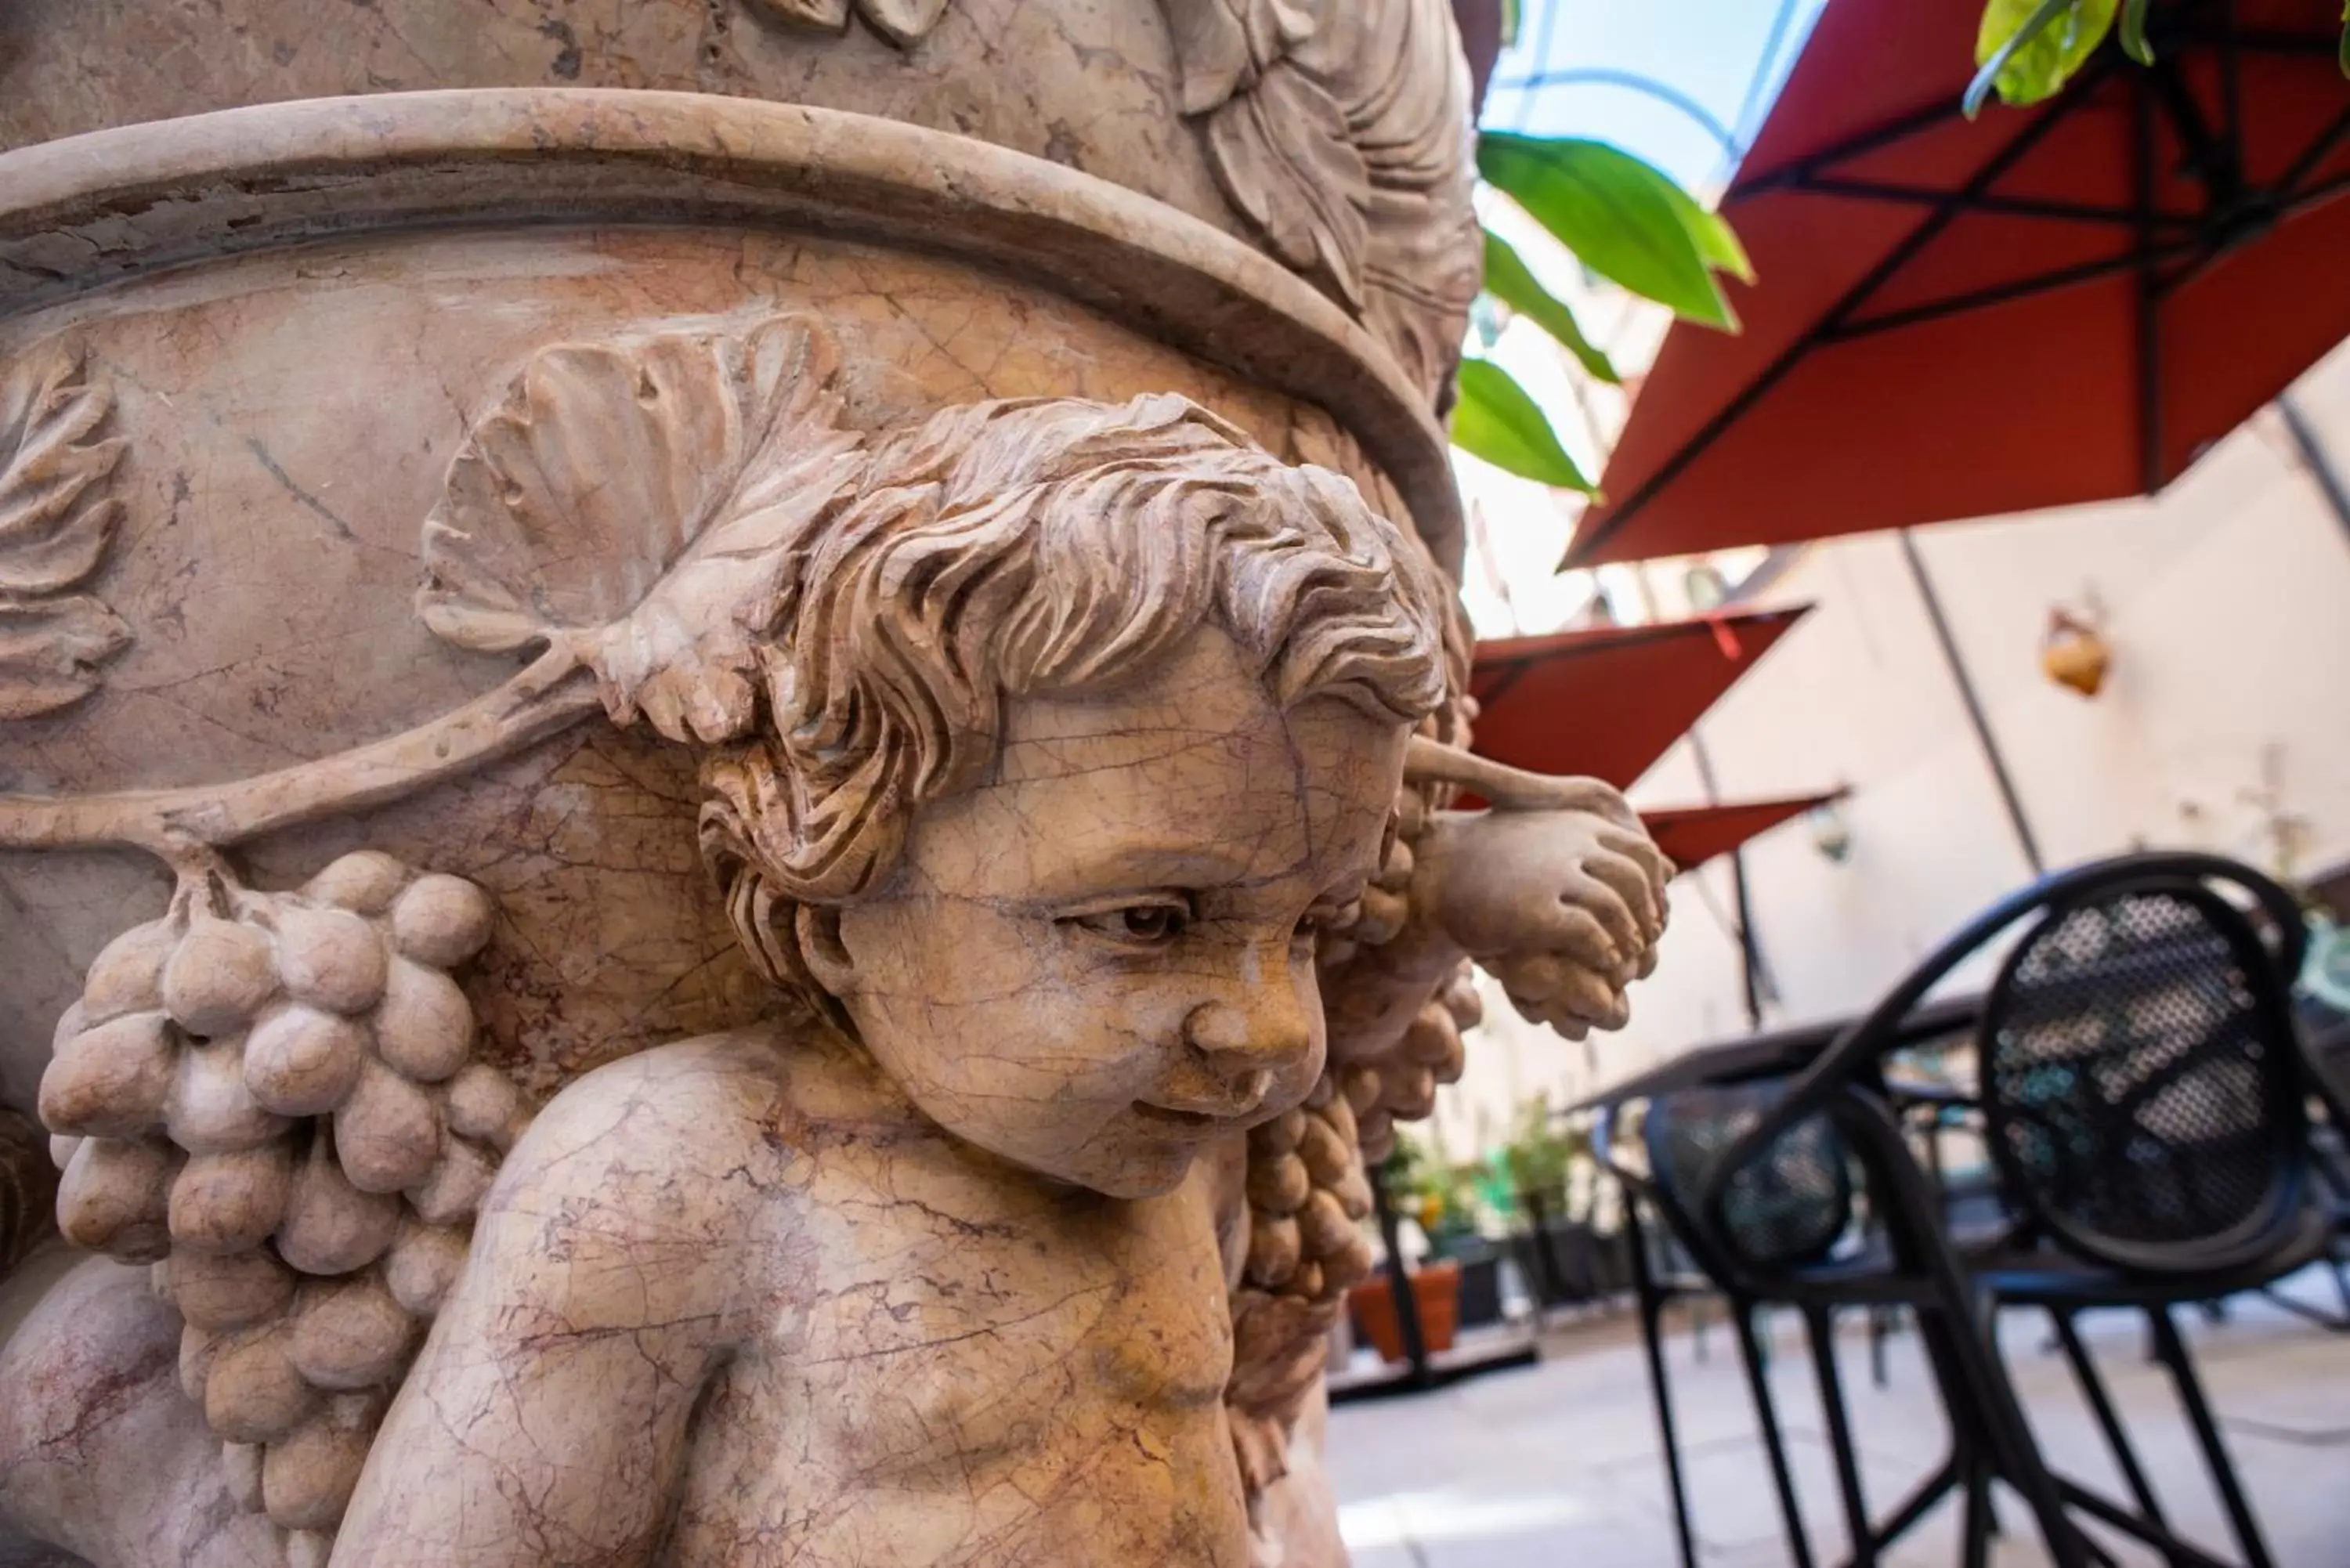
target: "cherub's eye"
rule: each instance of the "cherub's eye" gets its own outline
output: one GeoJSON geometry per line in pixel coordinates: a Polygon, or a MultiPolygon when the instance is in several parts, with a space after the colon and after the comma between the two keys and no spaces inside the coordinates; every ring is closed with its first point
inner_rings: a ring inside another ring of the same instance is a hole
{"type": "Polygon", "coordinates": [[[1118,913],[1124,935],[1139,940],[1155,941],[1170,939],[1179,934],[1184,923],[1184,912],[1172,907],[1153,905],[1128,909],[1118,913]]]}
{"type": "Polygon", "coordinates": [[[1147,947],[1164,945],[1180,937],[1191,924],[1191,913],[1187,904],[1169,898],[1123,905],[1066,917],[1066,920],[1095,934],[1130,946],[1147,947]]]}

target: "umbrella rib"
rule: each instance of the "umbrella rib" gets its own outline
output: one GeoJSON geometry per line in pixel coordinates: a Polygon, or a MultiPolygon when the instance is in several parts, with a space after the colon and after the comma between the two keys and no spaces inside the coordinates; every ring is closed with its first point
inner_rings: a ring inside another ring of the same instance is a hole
{"type": "Polygon", "coordinates": [[[2130,92],[2134,198],[2140,210],[2150,216],[2134,233],[2132,306],[2136,363],[2141,487],[2151,493],[2163,483],[2160,308],[2163,294],[2160,265],[2150,217],[2156,200],[2155,135],[2151,90],[2142,77],[2132,81],[2130,92]]]}
{"type": "Polygon", "coordinates": [[[2350,133],[2350,104],[2345,106],[2284,173],[2274,192],[2277,197],[2290,201],[2301,196],[2300,187],[2350,133]]]}
{"type": "Polygon", "coordinates": [[[1482,707],[1490,708],[1496,704],[1521,682],[1531,666],[1531,659],[1518,659],[1499,667],[1492,686],[1477,698],[1482,707]]]}
{"type": "Polygon", "coordinates": [[[2295,57],[2314,57],[2333,61],[2338,57],[2339,36],[2322,34],[2306,34],[2277,29],[2230,29],[2189,24],[2180,26],[2176,35],[2181,43],[2210,45],[2225,41],[2231,43],[2241,51],[2295,57]]]}
{"type": "MultiPolygon", "coordinates": [[[[2206,240],[2190,260],[2157,282],[2157,294],[2166,296],[2196,281],[2230,254],[2231,235],[2226,234],[2206,240]]],[[[2268,215],[2274,222],[2296,215],[2338,198],[2350,190],[2350,171],[2288,196],[2276,195],[2276,204],[2268,215]]]]}
{"type": "Polygon", "coordinates": [[[1777,170],[1738,180],[1723,198],[1723,206],[1812,179],[1824,166],[1864,155],[1960,115],[1960,96],[1954,90],[1946,100],[1939,100],[1777,170]]]}
{"type": "MultiPolygon", "coordinates": [[[[1950,190],[1834,177],[1806,176],[1780,187],[1800,192],[1901,204],[1935,205],[1955,200],[1964,211],[2000,215],[2133,226],[2141,217],[2136,208],[1981,194],[1963,199],[1950,190]]],[[[2192,215],[2155,213],[2157,223],[2171,227],[2191,227],[2197,221],[2192,215]]]]}
{"type": "Polygon", "coordinates": [[[2202,183],[2210,209],[2222,210],[2241,197],[2243,189],[2238,128],[2233,123],[2224,128],[2224,135],[2215,135],[2175,60],[2165,57],[2147,68],[2158,105],[2178,138],[2189,165],[2202,183]]]}
{"type": "Polygon", "coordinates": [[[2307,190],[2296,193],[2291,202],[2281,210],[2279,216],[2291,216],[2308,210],[2333,199],[2350,190],[2350,171],[2345,171],[2307,190]]]}
{"type": "Polygon", "coordinates": [[[1951,223],[1962,210],[1955,203],[1983,192],[2032,151],[2069,111],[2085,99],[2110,68],[2111,52],[2101,52],[2082,70],[2062,99],[2021,130],[1948,200],[1928,213],[1902,241],[1836,302],[1824,320],[1786,347],[1756,378],[1711,419],[1620,506],[1601,520],[1588,540],[1571,538],[1561,571],[1596,550],[1788,373],[1951,223]]]}
{"type": "MultiPolygon", "coordinates": [[[[1846,322],[1822,331],[1821,341],[1837,344],[1981,308],[1984,308],[2074,286],[2140,265],[2148,257],[2134,248],[2119,254],[1881,314],[1846,322]]],[[[2152,250],[2150,260],[2168,260],[2196,253],[2201,248],[2196,243],[2179,243],[2152,250]]]]}
{"type": "MultiPolygon", "coordinates": [[[[2350,171],[2342,172],[2313,186],[2303,184],[2350,134],[2350,107],[2345,107],[2302,153],[2275,186],[2256,193],[2263,221],[2275,223],[2330,202],[2350,188],[2350,171]]],[[[2193,259],[2154,283],[2155,296],[2163,297],[2195,281],[2227,255],[2237,231],[2227,227],[2207,236],[2193,259]]]]}

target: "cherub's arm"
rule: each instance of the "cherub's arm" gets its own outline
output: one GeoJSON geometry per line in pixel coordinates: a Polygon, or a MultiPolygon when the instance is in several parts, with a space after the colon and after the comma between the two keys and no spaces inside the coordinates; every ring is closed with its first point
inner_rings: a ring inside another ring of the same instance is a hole
{"type": "Polygon", "coordinates": [[[592,1073],[557,1096],[514,1149],[480,1217],[468,1264],[383,1425],[336,1543],[337,1568],[483,1568],[590,1563],[608,1568],[649,1562],[658,1548],[683,1471],[694,1402],[730,1349],[762,1272],[750,1246],[762,1165],[741,1129],[757,1126],[774,1078],[761,1072],[754,1047],[723,1039],[664,1048],[592,1073]]]}

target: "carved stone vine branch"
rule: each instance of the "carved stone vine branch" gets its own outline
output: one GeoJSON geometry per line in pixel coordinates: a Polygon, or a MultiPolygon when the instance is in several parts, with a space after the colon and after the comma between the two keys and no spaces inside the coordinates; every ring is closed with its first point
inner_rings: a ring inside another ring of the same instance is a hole
{"type": "Polygon", "coordinates": [[[281,827],[391,800],[531,744],[595,713],[600,706],[595,682],[567,649],[551,651],[485,696],[421,726],[357,749],[233,783],[68,797],[0,796],[0,847],[51,850],[121,845],[148,850],[182,872],[201,869],[211,859],[206,851],[228,846],[281,827]]]}

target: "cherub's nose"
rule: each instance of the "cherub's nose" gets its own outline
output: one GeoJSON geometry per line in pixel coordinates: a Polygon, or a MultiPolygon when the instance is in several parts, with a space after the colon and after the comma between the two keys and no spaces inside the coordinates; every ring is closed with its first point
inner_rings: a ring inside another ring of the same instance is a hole
{"type": "Polygon", "coordinates": [[[1294,995],[1252,998],[1248,1006],[1221,1000],[1204,1002],[1194,1008],[1184,1022],[1186,1042],[1201,1054],[1219,1073],[1232,1078],[1255,1070],[1287,1066],[1312,1048],[1310,1025],[1294,995]]]}

